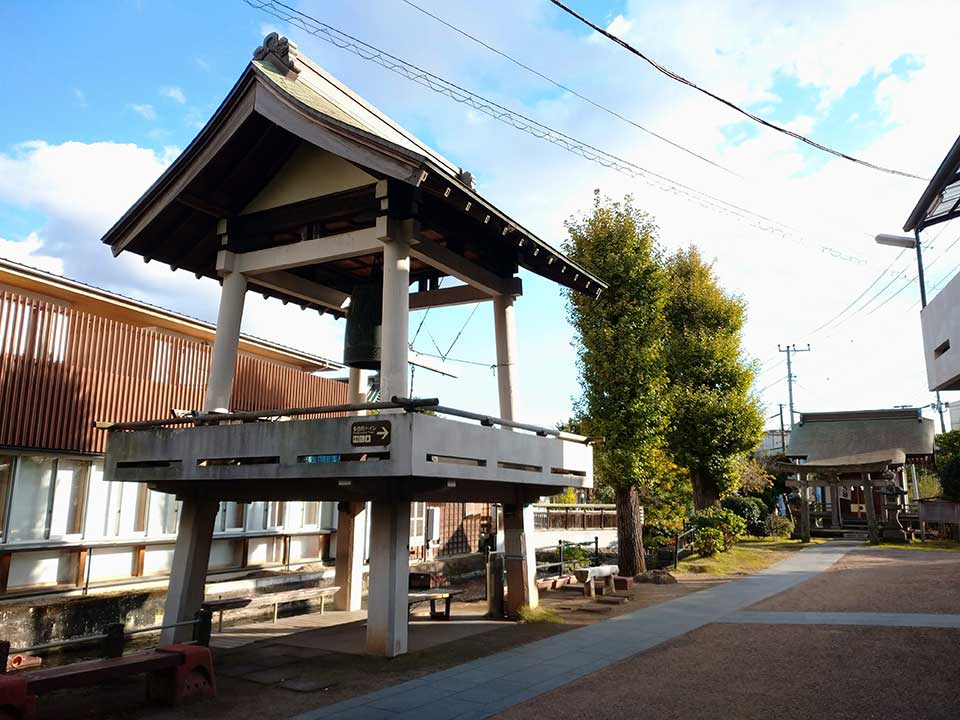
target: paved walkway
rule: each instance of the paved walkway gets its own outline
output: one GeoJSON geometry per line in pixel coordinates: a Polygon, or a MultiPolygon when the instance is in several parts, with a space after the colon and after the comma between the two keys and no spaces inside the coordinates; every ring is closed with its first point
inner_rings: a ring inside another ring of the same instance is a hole
{"type": "Polygon", "coordinates": [[[710,623],[716,622],[807,580],[825,570],[860,543],[835,541],[821,545],[811,546],[761,573],[523,646],[483,658],[386,689],[298,715],[295,720],[359,719],[370,720],[481,720],[497,713],[710,623]]]}
{"type": "Polygon", "coordinates": [[[894,627],[960,628],[960,614],[914,613],[854,612],[808,612],[804,611],[790,612],[769,612],[748,610],[734,613],[717,621],[721,623],[734,624],[758,624],[819,625],[852,625],[894,627]]]}

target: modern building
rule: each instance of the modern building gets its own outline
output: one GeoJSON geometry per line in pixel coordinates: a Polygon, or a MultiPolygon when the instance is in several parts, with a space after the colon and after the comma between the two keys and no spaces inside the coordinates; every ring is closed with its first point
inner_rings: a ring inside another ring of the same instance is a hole
{"type": "Polygon", "coordinates": [[[927,304],[920,247],[922,233],[925,229],[960,217],[960,137],[958,137],[920,197],[903,227],[904,231],[913,232],[920,268],[920,281],[925,307],[920,311],[928,385],[931,391],[960,390],[960,312],[956,311],[960,303],[960,274],[952,278],[927,304]]]}
{"type": "MultiPolygon", "coordinates": [[[[0,596],[103,589],[160,580],[169,572],[181,505],[174,495],[152,491],[146,485],[106,482],[103,478],[104,432],[93,427],[96,421],[127,421],[169,416],[172,410],[196,411],[202,405],[215,330],[213,325],[36,269],[0,259],[0,596]]],[[[332,559],[336,544],[337,512],[334,501],[221,503],[210,555],[210,575],[223,577],[265,568],[292,566],[332,559]]],[[[343,369],[341,364],[249,336],[241,336],[231,406],[239,410],[327,405],[347,402],[347,384],[319,374],[343,369]]],[[[476,552],[485,533],[490,533],[490,505],[479,503],[454,503],[441,506],[414,503],[411,512],[411,558],[415,560],[476,552]]]]}

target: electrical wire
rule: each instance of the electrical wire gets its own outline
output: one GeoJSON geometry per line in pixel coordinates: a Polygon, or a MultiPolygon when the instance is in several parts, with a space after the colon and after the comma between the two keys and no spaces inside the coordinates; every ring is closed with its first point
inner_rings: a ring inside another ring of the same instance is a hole
{"type": "Polygon", "coordinates": [[[429,17],[464,37],[494,53],[515,65],[598,109],[683,152],[730,174],[739,177],[739,175],[728,168],[642,125],[637,122],[558,81],[493,46],[481,39],[409,0],[400,0],[410,7],[429,17]]]}
{"type": "Polygon", "coordinates": [[[481,304],[476,303],[453,340],[444,356],[445,357],[449,356],[464,331],[481,304]]]}
{"type": "MultiPolygon", "coordinates": [[[[664,192],[682,196],[706,209],[731,217],[745,224],[806,246],[813,247],[796,228],[684,184],[572,137],[501,105],[341,31],[277,0],[243,0],[250,6],[290,24],[341,49],[374,63],[432,91],[446,96],[492,118],[539,139],[548,141],[573,154],[637,180],[664,192]]],[[[857,264],[866,264],[866,260],[829,246],[820,244],[818,249],[836,259],[857,264]]]]}
{"type": "Polygon", "coordinates": [[[642,59],[664,75],[701,93],[717,101],[761,125],[791,137],[821,151],[871,169],[893,175],[929,182],[929,179],[912,173],[885,167],[857,158],[827,146],[767,120],[710,91],[705,89],[653,60],[620,38],[595,24],[558,0],[548,0],[554,5],[633,54],[642,59]]]}

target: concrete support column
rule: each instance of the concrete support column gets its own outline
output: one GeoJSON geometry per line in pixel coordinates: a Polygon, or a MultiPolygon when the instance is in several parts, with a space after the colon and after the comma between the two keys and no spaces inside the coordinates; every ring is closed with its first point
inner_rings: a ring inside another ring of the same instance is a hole
{"type": "Polygon", "coordinates": [[[225,411],[230,409],[230,405],[236,364],[239,338],[247,281],[242,273],[232,272],[224,275],[217,321],[217,326],[204,403],[204,411],[225,411]]]}
{"type": "MultiPolygon", "coordinates": [[[[364,382],[363,371],[358,368],[349,368],[347,404],[362,404],[366,402],[366,386],[364,382]]],[[[351,414],[360,415],[364,411],[358,411],[351,414]]]]}
{"type": "Polygon", "coordinates": [[[407,652],[407,638],[409,565],[410,501],[373,501],[371,511],[372,515],[366,648],[368,653],[388,657],[393,657],[407,652]]]}
{"type": "Polygon", "coordinates": [[[495,327],[497,370],[500,418],[516,421],[517,397],[515,389],[516,327],[514,313],[514,297],[507,295],[494,295],[493,300],[495,327]]]}
{"type": "MultiPolygon", "coordinates": [[[[191,620],[202,604],[215,521],[219,506],[218,498],[186,496],[183,500],[164,612],[164,625],[191,620]]],[[[230,410],[244,300],[247,284],[245,276],[235,271],[224,275],[218,314],[217,327],[203,408],[205,412],[230,410]]],[[[161,633],[161,644],[190,640],[192,636],[192,626],[163,629],[161,633]]]]}
{"type": "Polygon", "coordinates": [[[335,608],[339,610],[355,611],[361,608],[366,517],[365,502],[340,502],[338,508],[337,541],[334,584],[340,588],[334,597],[335,608]]]}
{"type": "Polygon", "coordinates": [[[409,273],[410,269],[409,246],[409,228],[405,223],[393,224],[395,237],[384,238],[381,349],[381,400],[388,401],[393,396],[407,397],[408,393],[408,373],[409,273]]]}
{"type": "Polygon", "coordinates": [[[522,606],[537,607],[540,602],[536,582],[536,563],[533,531],[534,527],[533,506],[519,503],[503,506],[504,542],[504,551],[507,580],[507,615],[516,619],[522,606]]]}
{"type": "MultiPolygon", "coordinates": [[[[204,599],[204,589],[215,521],[220,503],[216,498],[196,497],[185,497],[179,517],[179,526],[165,604],[163,624],[168,625],[193,619],[204,599]]],[[[194,631],[191,626],[162,629],[160,639],[161,645],[190,640],[194,631]]]]}

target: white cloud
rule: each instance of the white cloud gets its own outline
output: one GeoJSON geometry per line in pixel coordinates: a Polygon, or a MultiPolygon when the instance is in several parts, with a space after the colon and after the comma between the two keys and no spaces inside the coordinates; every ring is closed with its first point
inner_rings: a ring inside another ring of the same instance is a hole
{"type": "Polygon", "coordinates": [[[157,116],[155,108],[150,104],[128,104],[129,109],[136,113],[145,119],[151,121],[155,120],[157,116]]]}
{"type": "Polygon", "coordinates": [[[184,91],[179,86],[167,86],[160,89],[160,95],[173,101],[179,104],[186,104],[186,97],[184,91]]]}
{"type": "Polygon", "coordinates": [[[74,87],[72,90],[72,94],[80,107],[85,108],[87,107],[87,100],[84,92],[79,88],[74,87]]]}
{"type": "Polygon", "coordinates": [[[43,247],[43,243],[36,232],[31,232],[24,240],[18,241],[5,239],[0,236],[0,257],[43,270],[59,275],[63,275],[63,262],[61,258],[45,255],[39,252],[43,247]]]}

